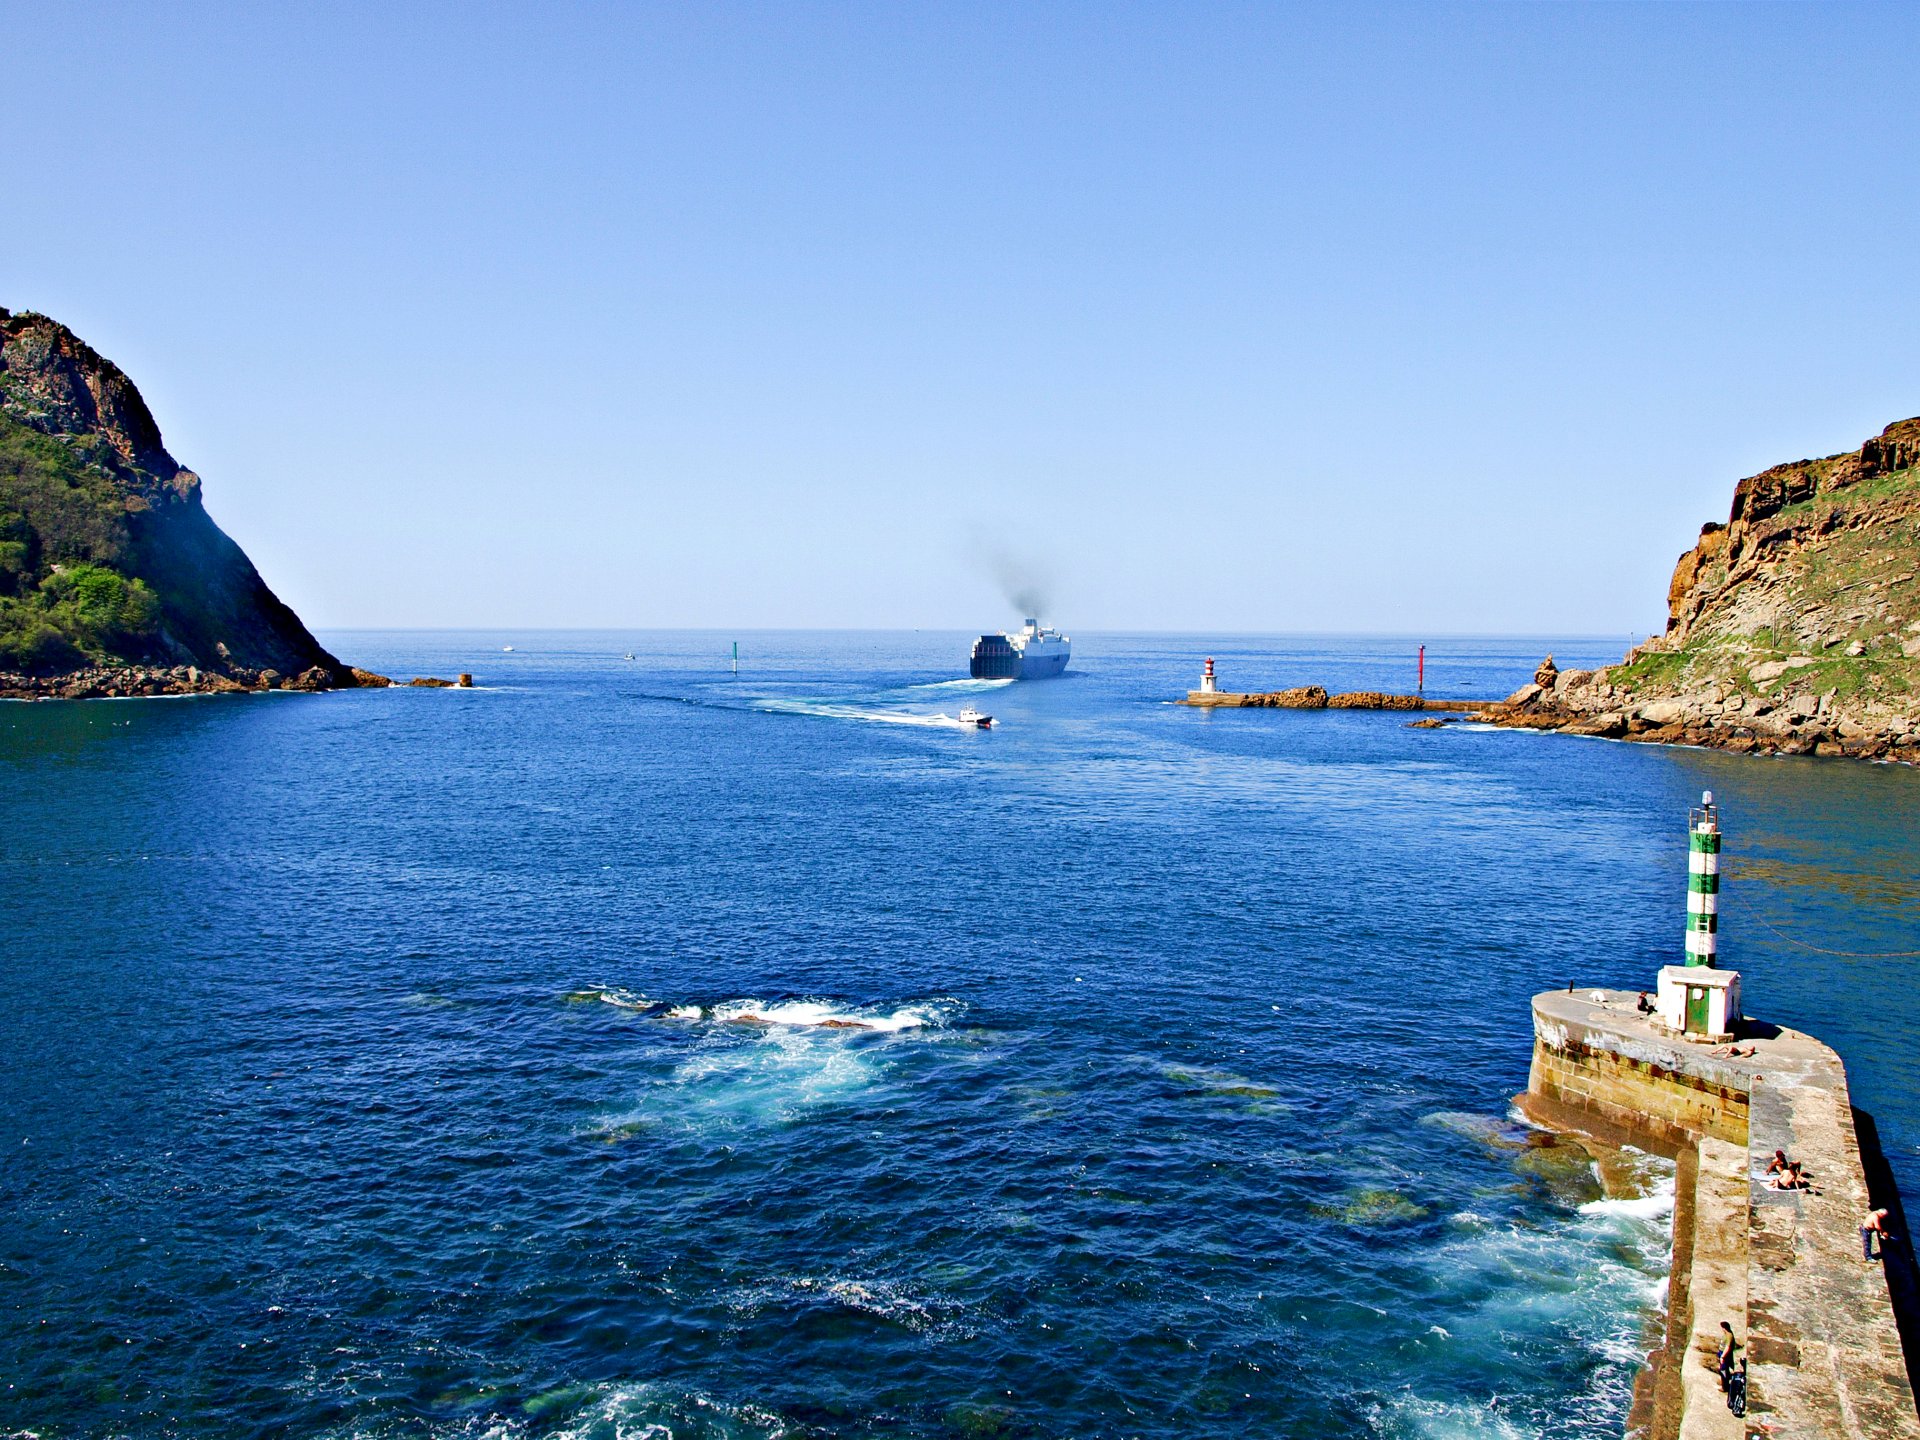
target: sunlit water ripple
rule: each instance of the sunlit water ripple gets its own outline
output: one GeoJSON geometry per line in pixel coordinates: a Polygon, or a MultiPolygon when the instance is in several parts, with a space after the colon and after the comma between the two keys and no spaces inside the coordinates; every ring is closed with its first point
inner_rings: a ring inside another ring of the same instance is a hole
{"type": "MultiPolygon", "coordinates": [[[[1730,825],[1725,956],[1747,973],[1750,1005],[1839,1045],[1911,1191],[1920,1129],[1911,961],[1820,955],[1916,949],[1914,773],[1462,730],[1414,731],[1392,714],[1200,713],[1170,706],[1210,650],[1230,684],[1403,687],[1409,646],[1393,642],[1082,637],[1069,678],[1035,686],[954,683],[966,636],[793,634],[744,637],[742,675],[725,672],[729,635],[330,636],[353,661],[406,673],[478,670],[484,689],[0,708],[0,1003],[0,1427],[50,1436],[1617,1436],[1664,1281],[1671,1179],[1649,1160],[1644,1198],[1603,1201],[1585,1173],[1532,1164],[1506,1116],[1528,1066],[1528,994],[1561,983],[1642,984],[1679,948],[1684,805],[1710,784],[1730,825]],[[944,721],[970,702],[999,718],[987,734],[944,721]]],[[[1497,694],[1526,678],[1545,641],[1435,643],[1429,662],[1443,692],[1497,694]]],[[[1612,639],[1556,645],[1563,667],[1616,656],[1612,639]]]]}

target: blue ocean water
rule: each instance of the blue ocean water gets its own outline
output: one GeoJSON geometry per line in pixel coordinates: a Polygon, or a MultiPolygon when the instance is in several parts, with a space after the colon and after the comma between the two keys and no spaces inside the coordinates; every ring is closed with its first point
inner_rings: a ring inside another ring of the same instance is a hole
{"type": "MultiPolygon", "coordinates": [[[[1920,950],[1918,776],[1903,768],[1740,757],[1462,727],[1415,731],[1386,713],[1198,712],[1170,705],[1213,653],[1228,687],[1407,688],[1411,641],[1083,635],[1067,679],[1019,685],[964,682],[965,635],[743,634],[741,675],[727,673],[729,634],[330,634],[338,654],[393,674],[476,672],[481,689],[0,706],[0,1429],[44,1436],[1617,1436],[1667,1265],[1663,1197],[1597,1202],[1586,1179],[1515,1143],[1507,1106],[1527,1075],[1530,993],[1568,983],[1642,986],[1680,950],[1686,805],[1711,786],[1729,828],[1724,957],[1747,975],[1748,1008],[1835,1043],[1910,1195],[1920,1175],[1914,959],[1837,956],[1920,950]],[[970,700],[1002,722],[984,734],[942,722],[970,700]]],[[[1549,641],[1439,641],[1428,649],[1431,691],[1497,695],[1524,681],[1549,641]]],[[[1551,642],[1563,667],[1617,658],[1622,639],[1551,642]]]]}

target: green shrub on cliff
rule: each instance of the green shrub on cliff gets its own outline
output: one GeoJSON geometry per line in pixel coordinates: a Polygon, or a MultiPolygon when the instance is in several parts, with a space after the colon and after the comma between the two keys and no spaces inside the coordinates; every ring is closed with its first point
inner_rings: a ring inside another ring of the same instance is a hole
{"type": "Polygon", "coordinates": [[[89,659],[113,657],[157,633],[161,620],[160,598],[145,584],[122,573],[129,547],[128,497],[109,467],[112,457],[90,439],[59,440],[0,415],[0,668],[34,671],[60,670],[89,659]]]}
{"type": "Polygon", "coordinates": [[[0,596],[0,667],[32,671],[68,666],[83,658],[105,658],[153,635],[159,627],[161,610],[157,597],[140,579],[129,580],[107,567],[83,564],[58,569],[28,594],[0,596]]]}
{"type": "MultiPolygon", "coordinates": [[[[13,556],[12,573],[29,572],[36,584],[51,565],[88,562],[112,566],[123,559],[128,542],[126,493],[97,452],[100,447],[86,439],[68,442],[41,433],[0,414],[0,540],[27,547],[13,556]]],[[[6,556],[0,554],[0,568],[8,568],[6,556]]]]}

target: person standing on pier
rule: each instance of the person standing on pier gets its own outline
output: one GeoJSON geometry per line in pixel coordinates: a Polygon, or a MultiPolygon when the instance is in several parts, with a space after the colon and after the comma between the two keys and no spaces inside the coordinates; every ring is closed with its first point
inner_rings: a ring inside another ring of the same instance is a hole
{"type": "Polygon", "coordinates": [[[1874,1241],[1877,1236],[1880,1241],[1880,1256],[1884,1258],[1886,1241],[1890,1236],[1884,1224],[1889,1211],[1884,1208],[1869,1209],[1859,1228],[1863,1247],[1863,1257],[1868,1263],[1876,1258],[1874,1241]]]}
{"type": "Polygon", "coordinates": [[[1729,1322],[1721,1321],[1720,1326],[1723,1333],[1717,1359],[1717,1366],[1723,1390],[1727,1389],[1735,1369],[1738,1352],[1743,1348],[1737,1339],[1729,1322]]]}

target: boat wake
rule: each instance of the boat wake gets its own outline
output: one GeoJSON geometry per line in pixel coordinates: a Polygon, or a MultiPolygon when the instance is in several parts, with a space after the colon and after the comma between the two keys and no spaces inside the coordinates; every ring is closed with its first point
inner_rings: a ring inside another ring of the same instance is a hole
{"type": "Polygon", "coordinates": [[[846,703],[775,699],[758,701],[751,707],[766,713],[800,715],[818,718],[858,721],[938,729],[978,729],[977,723],[942,713],[931,715],[893,708],[870,708],[846,703]]]}
{"type": "Polygon", "coordinates": [[[995,691],[1015,683],[1012,678],[983,679],[969,678],[960,678],[950,680],[915,684],[904,688],[906,692],[982,693],[995,691]]]}

